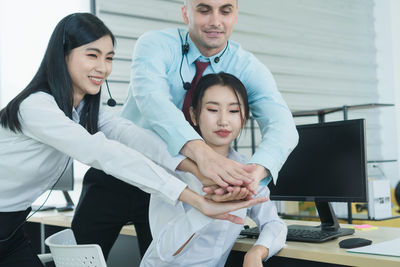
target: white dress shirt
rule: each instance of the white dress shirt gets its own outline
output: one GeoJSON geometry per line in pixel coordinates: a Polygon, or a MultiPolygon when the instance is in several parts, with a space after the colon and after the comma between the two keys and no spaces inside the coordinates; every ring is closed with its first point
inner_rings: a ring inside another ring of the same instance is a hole
{"type": "Polygon", "coordinates": [[[103,170],[108,174],[112,175],[147,192],[159,194],[160,197],[171,204],[176,204],[179,196],[186,186],[184,182],[171,175],[158,164],[170,170],[174,171],[179,163],[185,158],[181,155],[173,157],[168,153],[166,144],[155,134],[151,131],[140,128],[127,120],[101,110],[99,114],[99,132],[91,135],[79,123],[79,113],[83,105],[82,101],[78,106],[77,110],[73,109],[73,120],[69,119],[58,106],[53,96],[43,92],[39,92],[29,96],[21,103],[19,111],[19,118],[22,128],[22,133],[16,133],[0,126],[0,212],[6,212],[26,210],[38,196],[50,189],[60,176],[70,157],[90,166],[103,170]]]}
{"type": "MultiPolygon", "coordinates": [[[[237,237],[242,229],[242,225],[235,224],[224,220],[215,220],[205,216],[189,205],[179,202],[175,205],[170,205],[166,203],[156,195],[151,195],[149,214],[150,218],[150,224],[153,240],[143,258],[140,266],[143,267],[168,267],[182,266],[201,267],[224,266],[231,249],[235,242],[237,237]],[[193,237],[186,245],[178,255],[173,256],[176,252],[193,234],[193,237]]],[[[247,209],[243,209],[230,213],[245,218],[247,215],[255,221],[260,229],[260,236],[254,245],[260,245],[269,249],[269,254],[267,259],[277,253],[284,245],[286,240],[287,228],[285,224],[279,217],[275,206],[270,200],[264,203],[256,205],[247,209]]],[[[202,191],[202,185],[197,178],[188,173],[181,172],[177,172],[179,177],[193,190],[200,194],[204,194],[202,191]]],[[[231,148],[228,157],[237,161],[243,162],[239,154],[231,148]]],[[[256,197],[269,196],[269,191],[268,187],[259,187],[258,193],[256,197]]]]}

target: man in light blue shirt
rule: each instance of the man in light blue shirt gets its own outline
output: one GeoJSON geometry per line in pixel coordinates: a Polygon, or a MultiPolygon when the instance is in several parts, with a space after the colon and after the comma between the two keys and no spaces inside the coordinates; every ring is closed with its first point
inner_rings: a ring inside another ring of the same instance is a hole
{"type": "MultiPolygon", "coordinates": [[[[244,50],[236,42],[228,41],[237,20],[238,11],[237,0],[186,0],[182,10],[183,18],[188,27],[188,31],[173,29],[145,33],[137,42],[133,58],[131,81],[127,100],[122,111],[122,116],[146,128],[152,129],[167,143],[170,154],[175,155],[180,153],[191,159],[197,164],[199,171],[196,176],[202,175],[212,179],[217,185],[225,187],[223,191],[215,185],[208,193],[226,192],[228,185],[244,185],[252,192],[256,192],[260,180],[271,175],[276,182],[278,172],[289,154],[296,145],[298,137],[290,111],[277,90],[275,82],[269,70],[250,53],[244,50]],[[203,75],[223,71],[237,76],[247,88],[252,115],[259,123],[263,139],[250,161],[253,165],[246,165],[221,156],[205,144],[201,138],[185,119],[181,110],[187,90],[183,89],[183,83],[190,83],[195,75],[195,60],[210,62],[203,75]],[[187,43],[189,48],[187,53],[182,57],[182,44],[187,43]]],[[[97,243],[102,247],[103,253],[107,256],[123,225],[129,221],[134,223],[142,256],[152,239],[148,223],[148,214],[149,196],[134,187],[121,183],[116,179],[98,170],[91,169],[85,175],[80,202],[75,213],[73,224],[76,238],[81,243],[97,243]],[[97,216],[91,216],[94,209],[97,216]],[[99,201],[106,204],[99,205],[99,201]]]]}
{"type": "Polygon", "coordinates": [[[167,143],[169,152],[173,155],[181,153],[195,161],[203,175],[207,176],[219,184],[234,184],[236,179],[241,179],[239,171],[247,168],[221,158],[211,151],[185,119],[181,110],[186,93],[183,84],[192,81],[196,71],[194,62],[197,60],[210,62],[203,74],[223,72],[231,73],[239,78],[247,88],[251,112],[259,124],[262,135],[262,141],[249,162],[255,164],[253,169],[248,169],[256,187],[261,179],[271,175],[275,183],[279,171],[286,159],[297,143],[298,137],[290,111],[279,93],[274,79],[270,71],[253,55],[241,48],[239,44],[233,41],[228,41],[237,20],[238,11],[237,0],[187,0],[182,9],[183,19],[188,26],[188,30],[169,29],[149,32],[141,36],[136,44],[131,71],[131,80],[127,100],[123,108],[121,115],[146,128],[152,129],[167,143]],[[182,46],[187,43],[189,47],[187,54],[183,54],[182,46]]]}

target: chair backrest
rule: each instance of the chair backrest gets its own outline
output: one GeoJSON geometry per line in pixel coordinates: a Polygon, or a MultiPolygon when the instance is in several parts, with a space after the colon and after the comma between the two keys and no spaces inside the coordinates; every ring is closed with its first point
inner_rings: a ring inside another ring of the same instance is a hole
{"type": "Polygon", "coordinates": [[[49,247],[54,260],[56,267],[105,267],[107,266],[101,249],[99,245],[95,244],[85,245],[77,245],[74,235],[71,229],[67,229],[54,234],[45,240],[45,244],[49,247]]]}

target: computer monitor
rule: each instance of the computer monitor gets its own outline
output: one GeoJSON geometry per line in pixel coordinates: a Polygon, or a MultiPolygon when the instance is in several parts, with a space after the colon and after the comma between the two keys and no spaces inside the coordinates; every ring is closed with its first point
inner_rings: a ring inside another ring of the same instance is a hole
{"type": "MultiPolygon", "coordinates": [[[[304,201],[315,201],[321,221],[321,230],[331,230],[338,231],[340,228],[333,210],[329,202],[367,202],[367,182],[365,138],[365,119],[350,120],[297,126],[299,137],[299,143],[290,155],[280,171],[276,185],[270,184],[271,200],[304,201]]],[[[354,233],[345,229],[343,235],[354,233]]]]}
{"type": "Polygon", "coordinates": [[[73,165],[71,162],[59,180],[55,185],[53,190],[70,191],[72,191],[74,188],[74,172],[73,165]]]}
{"type": "Polygon", "coordinates": [[[43,205],[32,205],[32,210],[35,211],[39,209],[39,207],[41,211],[56,209],[59,211],[68,211],[73,209],[74,205],[74,204],[68,192],[68,191],[72,191],[74,188],[74,170],[72,160],[72,158],[68,163],[64,172],[59,179],[52,190],[55,191],[55,190],[62,191],[64,197],[66,201],[66,205],[61,207],[57,207],[49,205],[41,206],[43,205]]]}

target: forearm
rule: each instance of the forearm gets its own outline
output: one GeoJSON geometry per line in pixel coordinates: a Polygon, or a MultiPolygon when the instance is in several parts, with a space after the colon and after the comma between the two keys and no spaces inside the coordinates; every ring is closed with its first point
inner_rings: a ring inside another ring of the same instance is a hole
{"type": "Polygon", "coordinates": [[[270,173],[268,169],[267,169],[263,166],[258,164],[254,164],[254,169],[252,178],[259,183],[262,180],[270,175],[270,173]]]}
{"type": "Polygon", "coordinates": [[[214,152],[211,149],[204,141],[196,139],[198,140],[192,140],[186,143],[182,148],[180,152],[182,154],[196,162],[202,161],[206,153],[214,152]]]}
{"type": "Polygon", "coordinates": [[[177,167],[177,171],[178,170],[191,173],[192,174],[205,186],[215,185],[215,182],[208,178],[203,175],[202,174],[199,169],[195,162],[188,158],[185,158],[185,159],[181,161],[177,167]]]}
{"type": "Polygon", "coordinates": [[[255,245],[257,246],[253,246],[245,255],[245,261],[251,260],[252,261],[262,261],[268,257],[269,253],[269,249],[265,247],[260,245],[255,245]]]}
{"type": "Polygon", "coordinates": [[[205,200],[204,197],[201,196],[190,189],[186,187],[182,192],[179,197],[179,200],[186,203],[199,210],[199,211],[203,211],[204,204],[205,200]]]}

